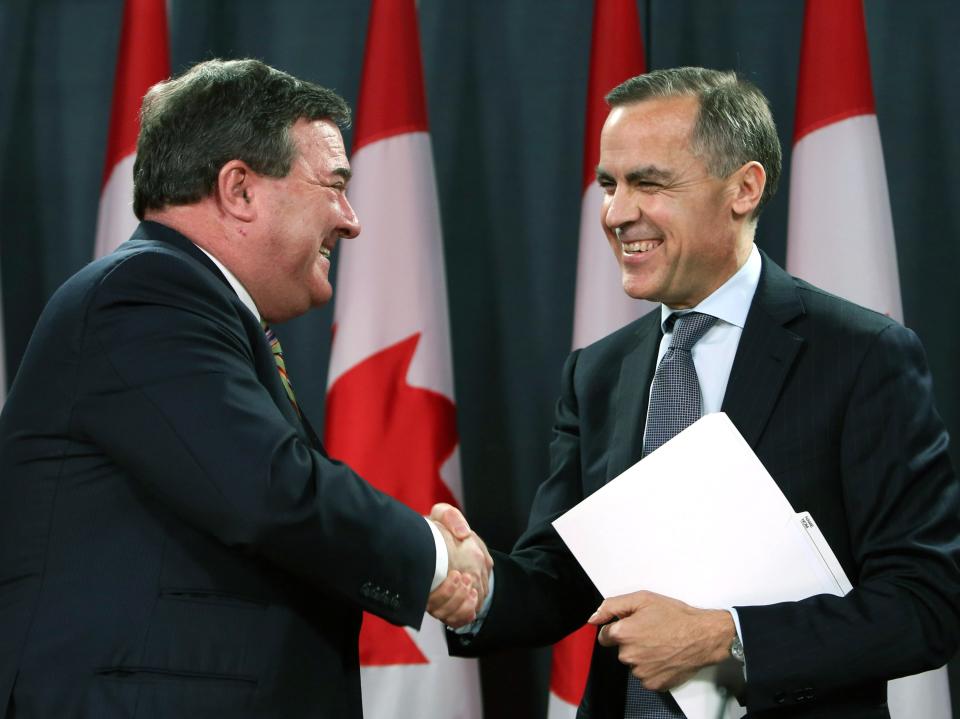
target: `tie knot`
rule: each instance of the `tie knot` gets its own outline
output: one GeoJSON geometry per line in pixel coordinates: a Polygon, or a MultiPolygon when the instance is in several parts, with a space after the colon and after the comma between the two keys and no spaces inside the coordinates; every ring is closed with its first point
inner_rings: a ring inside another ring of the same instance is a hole
{"type": "Polygon", "coordinates": [[[269,325],[265,320],[261,320],[261,326],[268,342],[271,346],[277,342],[277,338],[271,327],[269,325]]]}
{"type": "Polygon", "coordinates": [[[693,312],[680,315],[673,314],[668,322],[674,321],[673,337],[670,347],[687,351],[691,349],[716,322],[717,318],[713,316],[697,312],[693,312]]]}

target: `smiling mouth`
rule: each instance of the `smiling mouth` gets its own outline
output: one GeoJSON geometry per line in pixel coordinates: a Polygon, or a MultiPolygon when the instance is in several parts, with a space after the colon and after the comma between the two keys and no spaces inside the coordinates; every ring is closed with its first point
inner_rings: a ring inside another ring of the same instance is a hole
{"type": "Polygon", "coordinates": [[[318,253],[329,260],[331,257],[331,250],[325,246],[321,246],[318,253]]]}
{"type": "Polygon", "coordinates": [[[625,255],[626,254],[640,254],[648,252],[659,246],[663,242],[660,240],[641,240],[643,241],[625,242],[621,242],[621,247],[625,255]]]}

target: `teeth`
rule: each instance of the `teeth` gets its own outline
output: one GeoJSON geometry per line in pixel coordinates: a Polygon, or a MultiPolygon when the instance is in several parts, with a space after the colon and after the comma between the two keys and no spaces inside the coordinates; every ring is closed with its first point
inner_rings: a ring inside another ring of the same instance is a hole
{"type": "Polygon", "coordinates": [[[321,246],[319,252],[324,257],[329,259],[331,256],[331,251],[328,247],[321,246]]]}
{"type": "Polygon", "coordinates": [[[623,242],[622,245],[623,250],[627,253],[643,253],[651,250],[658,246],[659,242],[654,240],[646,241],[623,242]]]}

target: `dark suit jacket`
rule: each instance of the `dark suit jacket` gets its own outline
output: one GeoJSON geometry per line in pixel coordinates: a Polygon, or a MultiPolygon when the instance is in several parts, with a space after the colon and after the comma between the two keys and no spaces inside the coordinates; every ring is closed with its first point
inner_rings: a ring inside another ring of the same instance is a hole
{"type": "MultiPolygon", "coordinates": [[[[795,509],[810,511],[856,588],[846,597],[822,596],[766,607],[738,607],[747,659],[748,686],[743,697],[752,717],[886,717],[885,680],[941,665],[956,652],[960,622],[960,497],[947,452],[947,435],[934,407],[931,384],[921,346],[913,333],[885,317],[839,299],[791,277],[764,256],[761,279],[740,340],[722,407],[761,459],[795,509]]],[[[536,495],[529,528],[510,555],[494,554],[496,582],[490,613],[476,638],[447,635],[453,652],[473,656],[499,647],[550,644],[583,624],[601,599],[548,523],[641,458],[647,398],[661,335],[658,310],[593,345],[572,354],[565,365],[551,454],[551,475],[536,495]]],[[[615,651],[597,647],[580,717],[622,718],[626,669],[618,663],[615,651]]]]}
{"type": "Polygon", "coordinates": [[[144,223],[117,252],[88,266],[58,289],[40,318],[0,418],[0,716],[12,693],[15,715],[39,719],[135,717],[279,718],[361,716],[357,638],[363,609],[398,624],[420,625],[434,569],[436,548],[423,518],[371,487],[347,467],[328,458],[308,426],[302,425],[286,396],[260,326],[207,257],[181,235],[156,223],[144,223]]]}

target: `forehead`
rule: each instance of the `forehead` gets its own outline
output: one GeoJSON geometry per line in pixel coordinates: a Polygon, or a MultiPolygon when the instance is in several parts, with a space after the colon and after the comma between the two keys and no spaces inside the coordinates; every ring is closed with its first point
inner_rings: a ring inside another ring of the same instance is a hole
{"type": "Polygon", "coordinates": [[[336,124],[329,120],[310,120],[300,119],[291,128],[291,135],[299,151],[299,155],[302,160],[315,167],[322,167],[328,171],[337,168],[349,168],[342,134],[336,124]]]}
{"type": "Polygon", "coordinates": [[[601,132],[600,151],[600,164],[605,167],[620,160],[641,161],[652,161],[675,153],[690,152],[689,146],[699,107],[699,100],[693,96],[676,97],[651,99],[612,108],[601,132]]]}

